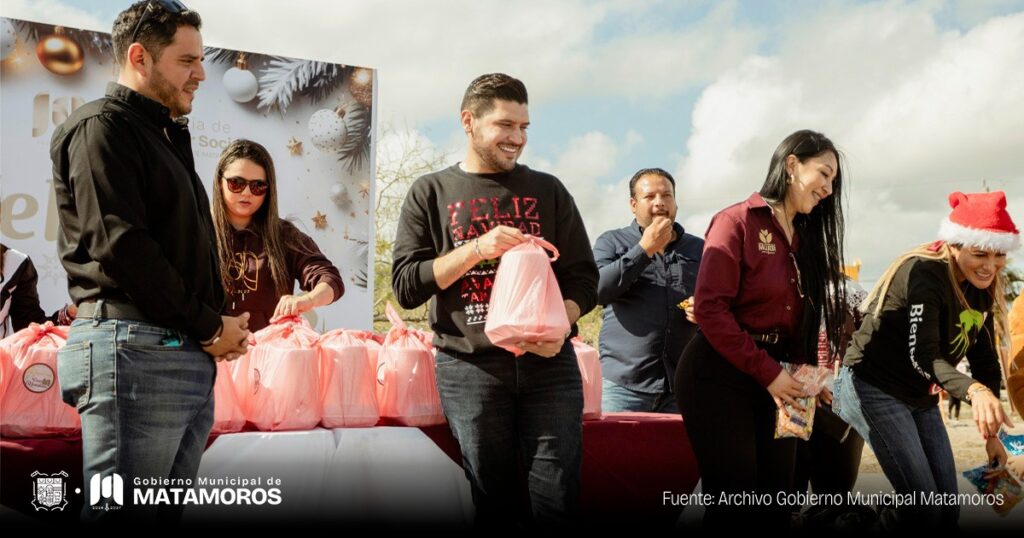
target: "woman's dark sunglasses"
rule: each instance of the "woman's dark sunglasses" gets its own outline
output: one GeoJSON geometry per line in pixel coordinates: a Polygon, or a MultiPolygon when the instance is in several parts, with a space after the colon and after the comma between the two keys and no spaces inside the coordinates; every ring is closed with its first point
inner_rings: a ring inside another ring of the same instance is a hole
{"type": "Polygon", "coordinates": [[[129,44],[135,42],[141,27],[151,16],[154,11],[154,3],[160,6],[166,12],[170,14],[180,14],[189,10],[183,3],[178,0],[154,0],[147,3],[143,14],[139,19],[133,32],[129,44]]]}
{"type": "Polygon", "coordinates": [[[224,179],[230,192],[237,194],[242,193],[245,189],[247,185],[251,193],[255,196],[261,196],[265,194],[269,187],[269,183],[264,180],[249,180],[239,177],[225,177],[224,179]]]}

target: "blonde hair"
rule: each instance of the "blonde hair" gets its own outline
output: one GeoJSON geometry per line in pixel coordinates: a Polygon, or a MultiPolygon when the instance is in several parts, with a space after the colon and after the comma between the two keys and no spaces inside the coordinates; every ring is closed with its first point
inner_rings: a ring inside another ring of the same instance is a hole
{"type": "MultiPolygon", "coordinates": [[[[902,265],[912,258],[919,258],[945,262],[950,283],[961,307],[965,309],[970,308],[956,276],[956,262],[950,244],[943,242],[922,244],[900,255],[885,271],[862,304],[861,311],[866,314],[870,313],[877,319],[883,310],[885,298],[895,275],[902,265]]],[[[1000,271],[990,286],[986,290],[993,299],[992,308],[994,335],[994,347],[1003,368],[1004,375],[1009,373],[1009,352],[1006,346],[1010,341],[1006,301],[1005,295],[1006,279],[1004,272],[1000,271]]]]}

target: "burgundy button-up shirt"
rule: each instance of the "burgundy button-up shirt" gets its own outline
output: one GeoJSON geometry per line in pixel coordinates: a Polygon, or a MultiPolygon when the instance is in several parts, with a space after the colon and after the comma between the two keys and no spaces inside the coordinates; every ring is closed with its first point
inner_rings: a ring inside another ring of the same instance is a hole
{"type": "Polygon", "coordinates": [[[737,368],[755,378],[762,386],[767,387],[781,371],[781,365],[764,350],[757,347],[750,333],[761,334],[777,331],[781,337],[795,342],[802,316],[803,302],[798,290],[798,273],[794,256],[800,242],[795,234],[792,245],[787,244],[785,234],[761,195],[755,192],[745,201],[729,206],[715,215],[706,234],[705,245],[695,290],[695,315],[701,330],[716,351],[737,368]]]}

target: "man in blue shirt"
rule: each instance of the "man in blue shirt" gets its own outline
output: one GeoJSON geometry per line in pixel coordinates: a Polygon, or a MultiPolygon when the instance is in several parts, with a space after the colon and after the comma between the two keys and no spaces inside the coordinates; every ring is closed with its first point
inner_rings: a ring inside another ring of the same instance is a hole
{"type": "Polygon", "coordinates": [[[602,409],[606,412],[634,411],[676,413],[678,409],[672,387],[677,360],[697,329],[693,316],[692,297],[703,248],[703,240],[685,232],[682,226],[676,222],[675,180],[667,171],[657,168],[639,170],[630,181],[630,207],[636,218],[629,226],[606,232],[597,239],[594,248],[594,256],[600,272],[597,301],[604,307],[599,346],[603,377],[602,409]]]}

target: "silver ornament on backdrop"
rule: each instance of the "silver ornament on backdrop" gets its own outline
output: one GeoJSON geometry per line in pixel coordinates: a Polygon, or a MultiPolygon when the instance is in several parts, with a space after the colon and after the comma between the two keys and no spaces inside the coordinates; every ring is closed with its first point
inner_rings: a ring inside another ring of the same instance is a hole
{"type": "Polygon", "coordinates": [[[308,126],[312,143],[320,150],[326,152],[332,152],[340,150],[348,142],[349,128],[346,118],[349,107],[342,105],[334,109],[322,109],[316,112],[311,116],[308,126]]]}
{"type": "Polygon", "coordinates": [[[226,71],[223,78],[223,86],[230,97],[235,101],[241,103],[245,103],[251,101],[257,94],[259,90],[259,85],[256,77],[248,68],[245,53],[239,53],[235,66],[226,71]]]}

